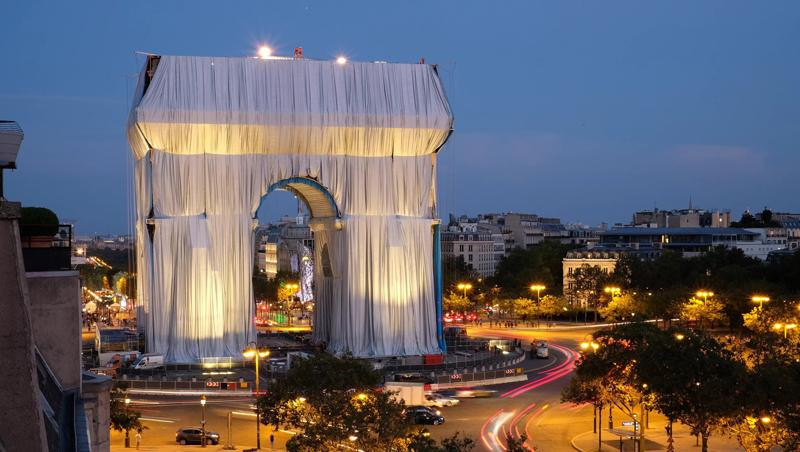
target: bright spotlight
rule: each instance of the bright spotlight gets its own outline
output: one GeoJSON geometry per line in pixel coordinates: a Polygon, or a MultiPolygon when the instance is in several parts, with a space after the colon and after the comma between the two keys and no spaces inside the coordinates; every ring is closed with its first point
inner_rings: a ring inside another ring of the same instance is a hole
{"type": "Polygon", "coordinates": [[[263,45],[258,48],[258,58],[263,59],[269,59],[272,54],[272,49],[265,45],[263,45]]]}
{"type": "Polygon", "coordinates": [[[347,63],[347,58],[343,56],[339,56],[338,58],[337,56],[336,62],[341,65],[343,65],[347,63]]]}

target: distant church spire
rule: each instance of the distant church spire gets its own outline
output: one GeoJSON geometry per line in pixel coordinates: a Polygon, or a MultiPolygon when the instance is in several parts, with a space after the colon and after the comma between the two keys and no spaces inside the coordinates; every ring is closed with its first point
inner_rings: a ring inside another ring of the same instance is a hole
{"type": "Polygon", "coordinates": [[[691,211],[693,209],[692,202],[692,197],[690,194],[689,198],[689,202],[688,209],[691,211]]]}

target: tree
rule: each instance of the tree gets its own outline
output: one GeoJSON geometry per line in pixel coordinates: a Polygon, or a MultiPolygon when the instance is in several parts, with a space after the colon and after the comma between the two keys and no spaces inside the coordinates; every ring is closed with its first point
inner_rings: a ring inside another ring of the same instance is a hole
{"type": "Polygon", "coordinates": [[[505,450],[508,452],[528,452],[528,448],[524,445],[527,440],[527,435],[524,433],[519,436],[520,437],[515,437],[511,435],[506,434],[506,446],[505,450]]]}
{"type": "Polygon", "coordinates": [[[639,289],[643,290],[637,299],[643,316],[656,319],[663,319],[665,324],[671,324],[671,319],[679,316],[681,307],[684,302],[689,289],[683,286],[678,285],[659,290],[653,291],[646,289],[639,289]]]}
{"type": "Polygon", "coordinates": [[[448,312],[452,311],[461,312],[473,310],[474,304],[469,298],[457,293],[458,292],[450,291],[444,298],[443,303],[443,307],[444,311],[448,312]]]}
{"type": "Polygon", "coordinates": [[[129,432],[132,430],[141,431],[148,428],[141,423],[141,412],[130,410],[125,402],[128,398],[127,385],[123,383],[117,383],[111,392],[110,403],[110,428],[119,431],[125,431],[125,448],[130,447],[130,439],[129,432]]]}
{"type": "MultiPolygon", "coordinates": [[[[344,444],[363,450],[402,450],[412,444],[419,450],[432,450],[421,448],[430,444],[420,432],[411,432],[403,402],[395,399],[393,393],[375,390],[382,380],[381,375],[375,372],[368,362],[348,356],[337,358],[324,353],[319,353],[293,364],[286,377],[278,380],[266,395],[259,397],[257,407],[262,416],[262,422],[275,428],[291,428],[300,432],[287,442],[287,450],[300,451],[333,450],[344,444]]],[[[442,447],[454,447],[434,450],[460,451],[469,448],[456,448],[459,444],[464,447],[472,443],[455,437],[449,442],[442,442],[442,447]]]]}
{"type": "Polygon", "coordinates": [[[559,297],[554,295],[546,295],[539,300],[538,307],[539,315],[544,316],[550,319],[554,316],[563,312],[567,305],[566,301],[563,297],[559,297]]]}
{"type": "Polygon", "coordinates": [[[443,285],[444,289],[454,289],[459,282],[469,281],[474,282],[478,280],[480,276],[471,266],[465,262],[463,256],[445,256],[442,261],[443,285]]]}
{"type": "Polygon", "coordinates": [[[541,315],[539,307],[536,302],[537,301],[527,298],[518,298],[513,300],[514,308],[513,306],[513,311],[524,319],[528,319],[532,320],[536,319],[541,315]]]}
{"type": "Polygon", "coordinates": [[[697,298],[692,297],[689,301],[682,306],[680,316],[683,320],[696,321],[702,330],[706,324],[712,324],[725,318],[724,313],[725,306],[715,297],[702,300],[697,298]]]}
{"type": "Polygon", "coordinates": [[[113,287],[116,292],[122,294],[130,296],[128,292],[129,284],[128,282],[131,275],[126,272],[118,272],[113,275],[113,287]]]}
{"type": "Polygon", "coordinates": [[[427,429],[421,429],[409,435],[406,439],[405,449],[410,452],[468,452],[474,448],[474,442],[471,438],[463,436],[458,432],[449,437],[443,439],[438,444],[430,435],[427,429]]]}
{"type": "Polygon", "coordinates": [[[492,279],[492,283],[497,285],[503,289],[503,295],[508,298],[516,298],[530,296],[529,286],[533,283],[541,283],[548,287],[548,291],[555,293],[560,293],[563,279],[563,259],[568,251],[576,247],[571,245],[564,245],[551,241],[545,241],[529,249],[515,248],[505,257],[500,262],[492,279]]]}
{"type": "Polygon", "coordinates": [[[615,322],[623,320],[627,318],[629,320],[634,319],[638,313],[640,318],[642,311],[637,299],[630,293],[626,293],[614,297],[608,304],[599,308],[598,310],[601,316],[607,321],[615,322]]]}
{"type": "Polygon", "coordinates": [[[773,212],[769,209],[765,207],[762,212],[754,216],[748,211],[743,212],[739,222],[731,222],[731,227],[748,228],[782,227],[781,226],[780,222],[773,220],[773,212]]]}
{"type": "Polygon", "coordinates": [[[596,323],[601,291],[609,276],[599,267],[585,264],[575,270],[572,275],[573,285],[573,292],[589,306],[592,306],[594,313],[594,320],[596,323]]]}
{"type": "Polygon", "coordinates": [[[703,333],[694,333],[675,330],[661,331],[647,324],[652,331],[637,357],[635,369],[640,381],[647,383],[649,392],[653,397],[652,405],[671,421],[679,421],[691,428],[692,434],[702,437],[702,451],[707,452],[709,436],[723,421],[733,415],[744,396],[743,391],[744,366],[714,338],[703,333]]]}
{"type": "Polygon", "coordinates": [[[380,382],[380,377],[367,362],[347,356],[340,359],[324,353],[318,353],[311,358],[298,361],[288,373],[287,377],[277,381],[266,395],[258,399],[257,408],[262,414],[262,422],[273,425],[277,428],[291,428],[301,431],[287,443],[288,450],[322,450],[335,448],[340,444],[353,444],[367,450],[386,450],[401,438],[407,429],[402,402],[393,400],[390,394],[374,391],[380,382]]]}

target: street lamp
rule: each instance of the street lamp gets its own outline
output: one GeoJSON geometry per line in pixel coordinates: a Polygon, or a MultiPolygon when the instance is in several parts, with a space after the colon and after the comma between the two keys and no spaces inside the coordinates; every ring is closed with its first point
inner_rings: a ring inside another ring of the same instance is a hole
{"type": "Polygon", "coordinates": [[[751,301],[755,303],[759,303],[759,310],[763,309],[763,303],[765,302],[769,302],[770,298],[766,296],[756,295],[751,296],[751,301]]]}
{"type": "Polygon", "coordinates": [[[467,291],[471,289],[472,289],[473,286],[469,283],[459,283],[457,286],[458,289],[463,291],[463,294],[464,298],[467,298],[467,291]]]}
{"type": "Polygon", "coordinates": [[[206,397],[204,393],[201,397],[200,402],[202,409],[202,415],[201,426],[202,430],[201,437],[201,447],[206,447],[206,422],[205,415],[206,397]]]}
{"type": "Polygon", "coordinates": [[[600,345],[597,343],[593,341],[589,342],[581,342],[580,347],[583,351],[587,351],[591,348],[593,352],[597,351],[600,345]]]}
{"type": "Polygon", "coordinates": [[[621,294],[621,288],[614,286],[609,286],[604,288],[604,292],[610,294],[612,301],[615,296],[617,296],[621,294]]]}
{"type": "Polygon", "coordinates": [[[260,379],[259,375],[260,359],[269,356],[270,352],[267,348],[259,348],[255,342],[250,342],[245,350],[243,350],[242,355],[247,359],[254,359],[255,365],[255,380],[256,414],[256,418],[257,426],[256,430],[257,434],[257,445],[256,450],[260,449],[260,410],[257,404],[258,403],[257,399],[260,394],[260,384],[259,386],[260,379]]]}
{"type": "Polygon", "coordinates": [[[783,334],[785,339],[787,336],[787,331],[790,329],[794,329],[798,327],[799,326],[795,323],[775,323],[773,326],[774,329],[779,330],[783,329],[783,334]]]}
{"type": "Polygon", "coordinates": [[[296,294],[300,287],[297,283],[287,283],[285,287],[290,290],[289,298],[287,301],[288,323],[290,325],[292,325],[292,314],[294,299],[294,295],[296,294]]]}
{"type": "Polygon", "coordinates": [[[684,334],[680,333],[676,333],[678,334],[675,334],[675,338],[679,341],[681,341],[685,338],[684,334]]]}
{"type": "Polygon", "coordinates": [[[546,289],[545,285],[539,284],[533,284],[529,287],[531,291],[535,291],[537,294],[537,302],[541,301],[540,300],[540,292],[546,289]]]}
{"type": "Polygon", "coordinates": [[[710,291],[700,290],[702,291],[697,291],[695,295],[699,298],[703,298],[705,304],[706,303],[707,303],[708,298],[714,296],[714,293],[710,291]]]}
{"type": "MultiPolygon", "coordinates": [[[[130,398],[126,396],[124,400],[125,411],[126,419],[129,415],[129,413],[128,408],[131,401],[131,399],[130,398]]],[[[129,429],[126,428],[125,433],[125,448],[129,448],[130,444],[129,429]]]]}

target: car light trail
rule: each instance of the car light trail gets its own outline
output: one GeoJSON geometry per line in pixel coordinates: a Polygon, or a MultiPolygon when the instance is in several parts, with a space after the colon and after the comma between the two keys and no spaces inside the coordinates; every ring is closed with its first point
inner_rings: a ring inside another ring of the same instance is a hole
{"type": "Polygon", "coordinates": [[[506,450],[506,447],[499,441],[498,436],[498,432],[504,425],[507,420],[514,415],[514,411],[506,413],[502,411],[495,421],[495,425],[492,431],[492,438],[493,442],[503,450],[506,450]]]}
{"type": "Polygon", "coordinates": [[[151,422],[166,423],[175,423],[176,421],[175,419],[163,418],[142,417],[139,420],[151,422]]]}
{"type": "Polygon", "coordinates": [[[531,415],[525,426],[525,431],[527,436],[529,440],[533,438],[533,436],[530,432],[530,424],[542,414],[549,406],[549,404],[545,404],[535,412],[531,415]]]}
{"type": "Polygon", "coordinates": [[[517,438],[521,436],[517,425],[522,418],[531,410],[536,406],[536,403],[532,403],[525,408],[517,415],[512,419],[509,425],[509,430],[513,430],[516,434],[517,438]]]}
{"type": "Polygon", "coordinates": [[[557,349],[564,354],[567,358],[565,362],[548,371],[544,372],[540,378],[513,389],[501,395],[503,397],[513,398],[526,392],[563,377],[567,375],[573,371],[573,364],[579,355],[574,351],[562,346],[551,344],[551,347],[557,349]]]}

